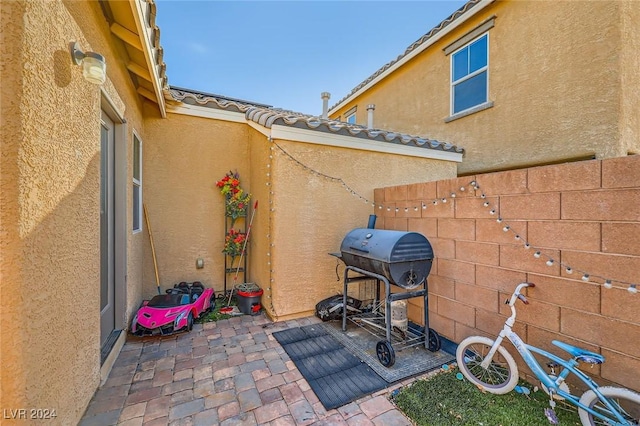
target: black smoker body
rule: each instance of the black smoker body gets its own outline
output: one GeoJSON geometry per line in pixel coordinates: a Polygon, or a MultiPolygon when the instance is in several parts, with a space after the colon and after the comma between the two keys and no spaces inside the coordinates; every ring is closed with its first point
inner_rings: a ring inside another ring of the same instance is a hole
{"type": "MultiPolygon", "coordinates": [[[[380,282],[385,284],[385,312],[384,317],[386,340],[378,342],[376,349],[379,361],[388,368],[396,361],[392,345],[391,314],[391,302],[418,297],[424,297],[424,317],[425,331],[420,340],[429,351],[437,351],[440,347],[440,339],[436,332],[429,328],[428,311],[428,291],[427,278],[430,272],[434,256],[432,247],[428,239],[419,233],[365,228],[358,228],[349,232],[342,241],[340,257],[346,264],[344,275],[343,306],[346,306],[348,283],[375,278],[377,285],[376,297],[380,298],[380,282]],[[411,292],[391,293],[391,283],[411,292]],[[350,277],[350,271],[358,275],[350,277]]],[[[359,321],[374,324],[369,313],[369,317],[351,317],[355,322],[359,321]]],[[[346,331],[347,311],[343,310],[343,318],[342,330],[346,331]]]]}

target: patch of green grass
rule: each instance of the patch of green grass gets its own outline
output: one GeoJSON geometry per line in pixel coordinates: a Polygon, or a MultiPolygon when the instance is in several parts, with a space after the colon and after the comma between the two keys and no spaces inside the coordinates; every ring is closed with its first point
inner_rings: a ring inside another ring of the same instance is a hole
{"type": "MultiPolygon", "coordinates": [[[[457,380],[456,375],[458,368],[432,376],[430,379],[416,381],[411,385],[400,390],[393,398],[395,405],[419,426],[481,425],[486,426],[545,426],[550,424],[544,413],[544,409],[549,407],[549,396],[541,390],[531,393],[527,396],[513,391],[505,395],[496,395],[481,391],[467,380],[457,380]]],[[[560,425],[566,426],[581,425],[576,408],[558,401],[555,409],[560,425]]],[[[522,381],[519,386],[525,386],[531,389],[531,385],[522,381]]]]}

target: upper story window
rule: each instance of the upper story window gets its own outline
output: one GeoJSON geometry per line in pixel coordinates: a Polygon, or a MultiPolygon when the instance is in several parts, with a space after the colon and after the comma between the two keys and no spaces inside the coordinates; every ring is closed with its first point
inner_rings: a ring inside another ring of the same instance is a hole
{"type": "Polygon", "coordinates": [[[345,112],[345,121],[350,124],[356,124],[356,116],[357,106],[356,106],[345,112]]]}
{"type": "Polygon", "coordinates": [[[133,139],[133,183],[132,199],[133,213],[133,233],[141,231],[142,227],[142,169],[142,143],[136,134],[134,134],[133,139]]]}
{"type": "Polygon", "coordinates": [[[455,114],[486,103],[488,99],[488,46],[489,34],[486,33],[462,47],[451,55],[451,102],[452,108],[451,113],[455,114]]]}

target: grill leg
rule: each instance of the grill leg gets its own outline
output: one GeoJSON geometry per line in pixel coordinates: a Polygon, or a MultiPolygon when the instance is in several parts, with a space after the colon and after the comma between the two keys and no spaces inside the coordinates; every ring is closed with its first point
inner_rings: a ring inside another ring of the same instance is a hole
{"type": "Polygon", "coordinates": [[[391,299],[390,284],[388,280],[384,278],[385,288],[385,296],[386,294],[385,303],[386,308],[385,311],[386,335],[387,342],[391,342],[391,299]]]}
{"type": "Polygon", "coordinates": [[[429,326],[428,303],[428,286],[427,281],[425,278],[424,285],[424,328],[424,337],[425,341],[424,342],[425,349],[429,349],[429,326]]]}
{"type": "Polygon", "coordinates": [[[344,332],[346,331],[347,309],[346,310],[347,302],[348,278],[348,273],[349,269],[345,267],[344,276],[343,297],[343,305],[342,326],[342,331],[344,332]]]}

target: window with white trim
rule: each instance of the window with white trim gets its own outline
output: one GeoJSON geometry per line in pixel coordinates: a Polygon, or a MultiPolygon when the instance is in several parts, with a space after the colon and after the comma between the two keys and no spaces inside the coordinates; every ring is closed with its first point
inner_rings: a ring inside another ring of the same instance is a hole
{"type": "Polygon", "coordinates": [[[488,100],[488,58],[489,34],[486,33],[462,47],[451,55],[451,113],[456,114],[480,105],[485,104],[488,100]]]}
{"type": "Polygon", "coordinates": [[[357,106],[355,106],[345,112],[345,122],[351,124],[356,124],[356,116],[357,106]]]}
{"type": "Polygon", "coordinates": [[[132,193],[133,219],[133,232],[139,232],[142,228],[142,144],[138,136],[134,134],[133,139],[133,189],[132,193]]]}

